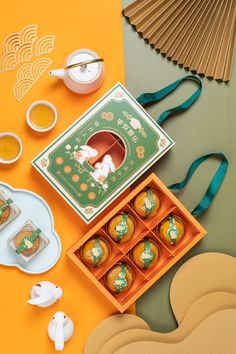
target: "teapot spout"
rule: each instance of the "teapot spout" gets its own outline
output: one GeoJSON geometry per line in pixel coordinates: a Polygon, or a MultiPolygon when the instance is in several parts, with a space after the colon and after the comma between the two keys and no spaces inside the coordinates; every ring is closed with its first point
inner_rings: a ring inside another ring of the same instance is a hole
{"type": "Polygon", "coordinates": [[[49,76],[56,77],[63,79],[65,76],[65,71],[62,67],[62,69],[57,69],[49,71],[49,76]]]}

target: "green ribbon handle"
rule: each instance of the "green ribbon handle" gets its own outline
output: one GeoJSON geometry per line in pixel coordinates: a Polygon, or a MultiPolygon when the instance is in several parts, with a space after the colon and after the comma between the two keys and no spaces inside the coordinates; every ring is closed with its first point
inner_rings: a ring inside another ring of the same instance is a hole
{"type": "Polygon", "coordinates": [[[1,218],[5,210],[13,201],[11,199],[7,199],[7,201],[6,199],[2,205],[1,203],[0,210],[0,218],[1,218]]]}
{"type": "Polygon", "coordinates": [[[183,189],[191,178],[194,173],[201,164],[208,159],[213,157],[221,159],[221,163],[209,185],[207,190],[203,197],[197,206],[192,210],[191,215],[198,215],[205,211],[211,204],[221,185],[223,181],[227,171],[228,167],[228,161],[225,155],[219,151],[215,153],[210,153],[202,156],[193,161],[185,177],[181,182],[172,184],[168,186],[169,189],[178,191],[183,189]]]}
{"type": "Polygon", "coordinates": [[[197,100],[201,93],[202,89],[202,84],[201,80],[197,77],[193,75],[189,75],[184,77],[165,87],[158,91],[150,93],[143,93],[136,99],[141,105],[145,106],[154,103],[158,102],[162,99],[167,96],[174,91],[179,86],[185,81],[192,81],[196,83],[198,87],[192,95],[186,100],[181,104],[177,106],[162,112],[157,121],[158,125],[162,125],[167,118],[174,113],[176,113],[184,111],[191,107],[193,103],[197,100]]]}
{"type": "Polygon", "coordinates": [[[20,254],[21,253],[25,250],[28,249],[30,249],[33,245],[33,243],[39,236],[42,230],[38,229],[37,230],[33,232],[31,236],[24,237],[21,242],[17,249],[16,248],[16,253],[20,254]],[[29,248],[29,244],[32,244],[32,246],[30,247],[29,248]]]}

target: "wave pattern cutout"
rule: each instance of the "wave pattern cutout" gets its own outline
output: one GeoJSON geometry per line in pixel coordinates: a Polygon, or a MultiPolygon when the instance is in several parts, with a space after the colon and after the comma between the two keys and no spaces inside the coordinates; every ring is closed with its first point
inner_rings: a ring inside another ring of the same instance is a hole
{"type": "Polygon", "coordinates": [[[29,25],[23,28],[20,32],[14,33],[5,38],[2,48],[2,52],[3,56],[1,59],[1,72],[11,71],[15,69],[17,65],[21,64],[22,62],[26,62],[30,61],[34,54],[36,56],[49,54],[54,48],[55,35],[46,35],[38,39],[37,32],[38,26],[33,24],[34,25],[29,25]],[[33,48],[34,42],[35,44],[34,49],[33,48]]]}
{"type": "Polygon", "coordinates": [[[5,72],[7,71],[14,70],[19,63],[30,61],[33,55],[32,47],[34,42],[37,38],[37,25],[28,25],[22,29],[19,33],[14,33],[5,38],[2,48],[3,57],[1,59],[1,72],[5,72]]]}
{"type": "Polygon", "coordinates": [[[32,43],[23,43],[17,48],[16,53],[16,63],[19,64],[23,62],[31,61],[29,60],[33,57],[32,47],[32,43]]]}
{"type": "Polygon", "coordinates": [[[42,37],[35,42],[35,46],[34,51],[36,56],[47,54],[48,54],[54,49],[54,45],[55,37],[54,35],[47,35],[42,37]]]}
{"type": "Polygon", "coordinates": [[[37,38],[37,25],[29,25],[25,27],[24,27],[20,33],[20,42],[21,44],[26,43],[34,43],[34,42],[37,38]]]}
{"type": "Polygon", "coordinates": [[[9,53],[14,52],[15,52],[20,45],[20,34],[18,33],[14,33],[12,34],[6,38],[3,44],[2,51],[4,56],[5,55],[9,53]]]}
{"type": "Polygon", "coordinates": [[[9,52],[4,55],[1,60],[1,72],[5,72],[7,71],[14,70],[16,66],[16,56],[15,52],[9,52]]]}
{"type": "Polygon", "coordinates": [[[43,74],[51,64],[52,60],[48,58],[38,58],[32,63],[23,64],[18,70],[17,73],[17,80],[14,87],[14,95],[17,101],[20,101],[25,95],[32,87],[43,74]]]}

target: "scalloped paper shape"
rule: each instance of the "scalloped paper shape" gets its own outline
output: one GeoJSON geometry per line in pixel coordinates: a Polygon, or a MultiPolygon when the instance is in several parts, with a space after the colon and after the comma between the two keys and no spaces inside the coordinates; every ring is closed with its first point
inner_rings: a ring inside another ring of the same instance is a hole
{"type": "Polygon", "coordinates": [[[2,191],[13,200],[13,201],[21,211],[21,214],[8,224],[4,229],[0,231],[0,264],[6,266],[13,266],[18,268],[22,271],[31,274],[40,274],[49,271],[57,262],[61,253],[61,244],[60,239],[54,228],[54,219],[51,211],[47,203],[39,196],[31,191],[20,189],[16,189],[0,181],[0,191],[2,191]],[[18,230],[27,220],[30,220],[43,231],[50,241],[49,245],[44,249],[33,259],[27,263],[8,246],[8,238],[18,230]]]}
{"type": "Polygon", "coordinates": [[[17,74],[17,80],[14,86],[14,95],[17,101],[20,101],[24,96],[32,87],[38,80],[52,63],[52,60],[48,58],[37,58],[34,62],[30,63],[24,64],[18,69],[17,74]]]}

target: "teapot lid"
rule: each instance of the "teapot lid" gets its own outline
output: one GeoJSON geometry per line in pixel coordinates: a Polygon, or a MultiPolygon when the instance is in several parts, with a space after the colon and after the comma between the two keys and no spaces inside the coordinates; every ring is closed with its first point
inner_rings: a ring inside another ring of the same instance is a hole
{"type": "MultiPolygon", "coordinates": [[[[68,70],[68,73],[72,79],[81,83],[86,83],[91,82],[97,79],[97,78],[101,73],[103,65],[103,63],[101,62],[96,62],[94,63],[88,64],[84,66],[82,66],[74,67],[68,70]]],[[[71,54],[67,60],[66,64],[67,66],[75,64],[82,62],[88,61],[99,58],[97,54],[93,51],[88,49],[79,49],[71,54]]]]}

